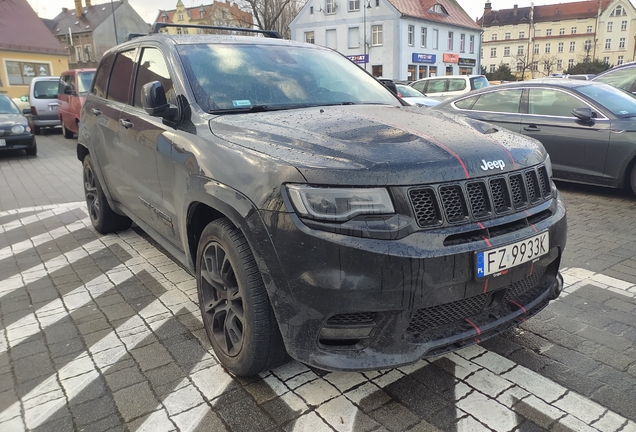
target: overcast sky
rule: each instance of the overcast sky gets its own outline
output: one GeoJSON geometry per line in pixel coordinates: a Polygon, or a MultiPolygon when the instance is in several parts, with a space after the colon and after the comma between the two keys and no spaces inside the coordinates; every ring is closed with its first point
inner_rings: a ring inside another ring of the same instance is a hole
{"type": "MultiPolygon", "coordinates": [[[[152,23],[156,17],[160,9],[174,9],[178,0],[128,0],[143,19],[149,23],[152,23]]],[[[28,1],[41,18],[54,18],[61,11],[62,7],[66,7],[70,9],[74,9],[74,0],[28,0],[28,1]]],[[[473,19],[482,16],[485,0],[458,0],[459,3],[473,19]]],[[[514,4],[518,4],[519,7],[530,6],[531,0],[491,0],[493,9],[501,9],[512,8],[514,4]]],[[[185,6],[189,7],[204,4],[210,4],[214,0],[182,0],[185,6]]],[[[573,0],[534,0],[535,5],[569,2],[573,0]]],[[[110,2],[103,0],[92,0],[93,5],[110,2]]]]}

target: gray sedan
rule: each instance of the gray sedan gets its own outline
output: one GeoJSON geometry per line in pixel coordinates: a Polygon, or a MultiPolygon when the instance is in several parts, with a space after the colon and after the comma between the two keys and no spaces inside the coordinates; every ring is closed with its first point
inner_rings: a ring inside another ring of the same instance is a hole
{"type": "Polygon", "coordinates": [[[464,96],[443,102],[432,109],[455,112],[538,139],[544,145],[552,160],[555,179],[619,188],[631,188],[636,194],[636,98],[628,93],[605,84],[585,81],[544,79],[507,84],[475,91],[464,96]]]}

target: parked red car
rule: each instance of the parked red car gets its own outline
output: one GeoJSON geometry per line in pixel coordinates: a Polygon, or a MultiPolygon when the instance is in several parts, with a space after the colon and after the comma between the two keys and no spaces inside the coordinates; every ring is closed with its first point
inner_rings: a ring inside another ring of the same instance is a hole
{"type": "Polygon", "coordinates": [[[88,90],[95,74],[95,69],[78,69],[67,71],[61,74],[58,94],[59,106],[59,116],[62,126],[64,137],[69,139],[74,137],[78,132],[79,128],[80,111],[85,99],[88,90]]]}

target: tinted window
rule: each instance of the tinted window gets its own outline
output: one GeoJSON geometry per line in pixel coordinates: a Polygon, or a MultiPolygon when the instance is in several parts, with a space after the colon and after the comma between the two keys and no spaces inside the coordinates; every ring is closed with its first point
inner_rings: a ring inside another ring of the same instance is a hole
{"type": "Polygon", "coordinates": [[[636,78],[636,68],[632,67],[626,67],[606,74],[598,77],[593,80],[595,81],[605,83],[613,86],[627,91],[631,91],[634,82],[636,78]]]}
{"type": "Polygon", "coordinates": [[[33,97],[36,99],[56,99],[58,93],[60,80],[56,80],[52,81],[39,81],[34,84],[33,97]]]}
{"type": "Polygon", "coordinates": [[[0,95],[0,114],[20,114],[20,112],[16,106],[11,99],[4,95],[0,95]]]}
{"type": "Polygon", "coordinates": [[[518,90],[512,90],[498,91],[482,94],[472,108],[472,110],[486,111],[508,113],[518,113],[522,92],[521,88],[518,90]]]}
{"type": "Polygon", "coordinates": [[[564,92],[548,89],[529,89],[529,105],[528,109],[530,114],[567,117],[574,117],[571,112],[575,109],[588,106],[584,102],[564,92]]]}
{"type": "Polygon", "coordinates": [[[128,96],[132,75],[134,63],[134,50],[130,50],[118,54],[115,60],[109,81],[107,98],[117,102],[128,103],[128,96]]]}
{"type": "Polygon", "coordinates": [[[426,87],[427,81],[420,81],[412,84],[412,87],[422,93],[425,93],[425,89],[426,87]]]}
{"type": "Polygon", "coordinates": [[[446,85],[448,81],[445,79],[432,79],[434,80],[429,80],[427,88],[426,93],[438,93],[446,91],[446,85]]]}
{"type": "Polygon", "coordinates": [[[99,97],[105,98],[108,80],[115,55],[110,55],[107,57],[103,58],[96,73],[96,77],[92,92],[99,97]]]}
{"type": "Polygon", "coordinates": [[[463,79],[450,79],[449,82],[448,87],[448,91],[461,91],[465,89],[466,89],[466,81],[463,79]]]}
{"type": "Polygon", "coordinates": [[[482,76],[478,77],[470,78],[471,85],[471,89],[473,90],[482,88],[489,87],[489,83],[487,79],[485,77],[482,76]]]}
{"type": "Polygon", "coordinates": [[[77,85],[78,85],[77,94],[83,94],[87,93],[90,86],[95,75],[94,70],[89,72],[85,72],[78,74],[77,85]]]}
{"type": "Polygon", "coordinates": [[[576,90],[602,105],[618,117],[632,117],[636,116],[636,98],[631,94],[610,86],[602,85],[589,85],[578,87],[576,90]]]}
{"type": "Polygon", "coordinates": [[[173,84],[169,74],[167,65],[163,56],[159,50],[154,48],[144,48],[138,70],[138,74],[136,83],[134,101],[134,106],[142,108],[141,99],[141,91],[144,84],[155,81],[161,82],[164,88],[168,102],[176,106],[176,96],[173,88],[173,84]]]}
{"type": "Polygon", "coordinates": [[[479,96],[471,96],[473,97],[466,98],[455,102],[455,106],[458,108],[463,109],[471,109],[471,108],[479,96]]]}

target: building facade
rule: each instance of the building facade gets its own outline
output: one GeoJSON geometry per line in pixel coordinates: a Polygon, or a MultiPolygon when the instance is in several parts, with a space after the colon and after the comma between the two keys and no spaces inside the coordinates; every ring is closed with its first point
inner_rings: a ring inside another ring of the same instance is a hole
{"type": "MultiPolygon", "coordinates": [[[[178,0],[174,10],[163,10],[159,12],[155,22],[182,24],[209,25],[230,27],[253,28],[253,17],[251,13],[241,10],[236,3],[224,2],[213,2],[212,4],[193,7],[185,7],[182,1],[178,0]]],[[[201,31],[185,28],[174,28],[168,27],[164,30],[170,34],[186,34],[201,31]]]]}
{"type": "Polygon", "coordinates": [[[4,93],[13,98],[17,98],[28,94],[31,81],[35,76],[58,76],[64,71],[68,69],[66,50],[55,38],[33,10],[26,0],[2,0],[0,4],[0,93],[4,93]]]}
{"type": "Polygon", "coordinates": [[[334,49],[351,59],[374,75],[397,80],[411,81],[431,76],[466,74],[478,74],[480,69],[479,58],[481,29],[454,0],[422,0],[415,2],[408,0],[309,0],[290,25],[292,40],[314,43],[334,49]]]}
{"type": "Polygon", "coordinates": [[[483,36],[481,62],[488,72],[493,72],[502,64],[506,65],[521,78],[526,79],[543,77],[561,73],[577,63],[587,60],[598,60],[614,65],[634,60],[634,37],[636,33],[636,10],[628,0],[589,0],[577,2],[497,10],[493,10],[490,1],[485,4],[484,15],[476,22],[484,29],[483,36]]]}
{"type": "Polygon", "coordinates": [[[109,49],[125,41],[130,33],[148,33],[149,26],[126,0],[117,1],[93,5],[91,0],[85,0],[85,6],[82,6],[82,0],[75,0],[75,9],[63,8],[61,13],[51,20],[43,20],[56,38],[65,48],[67,53],[69,66],[72,69],[97,67],[104,53],[109,49]]]}

